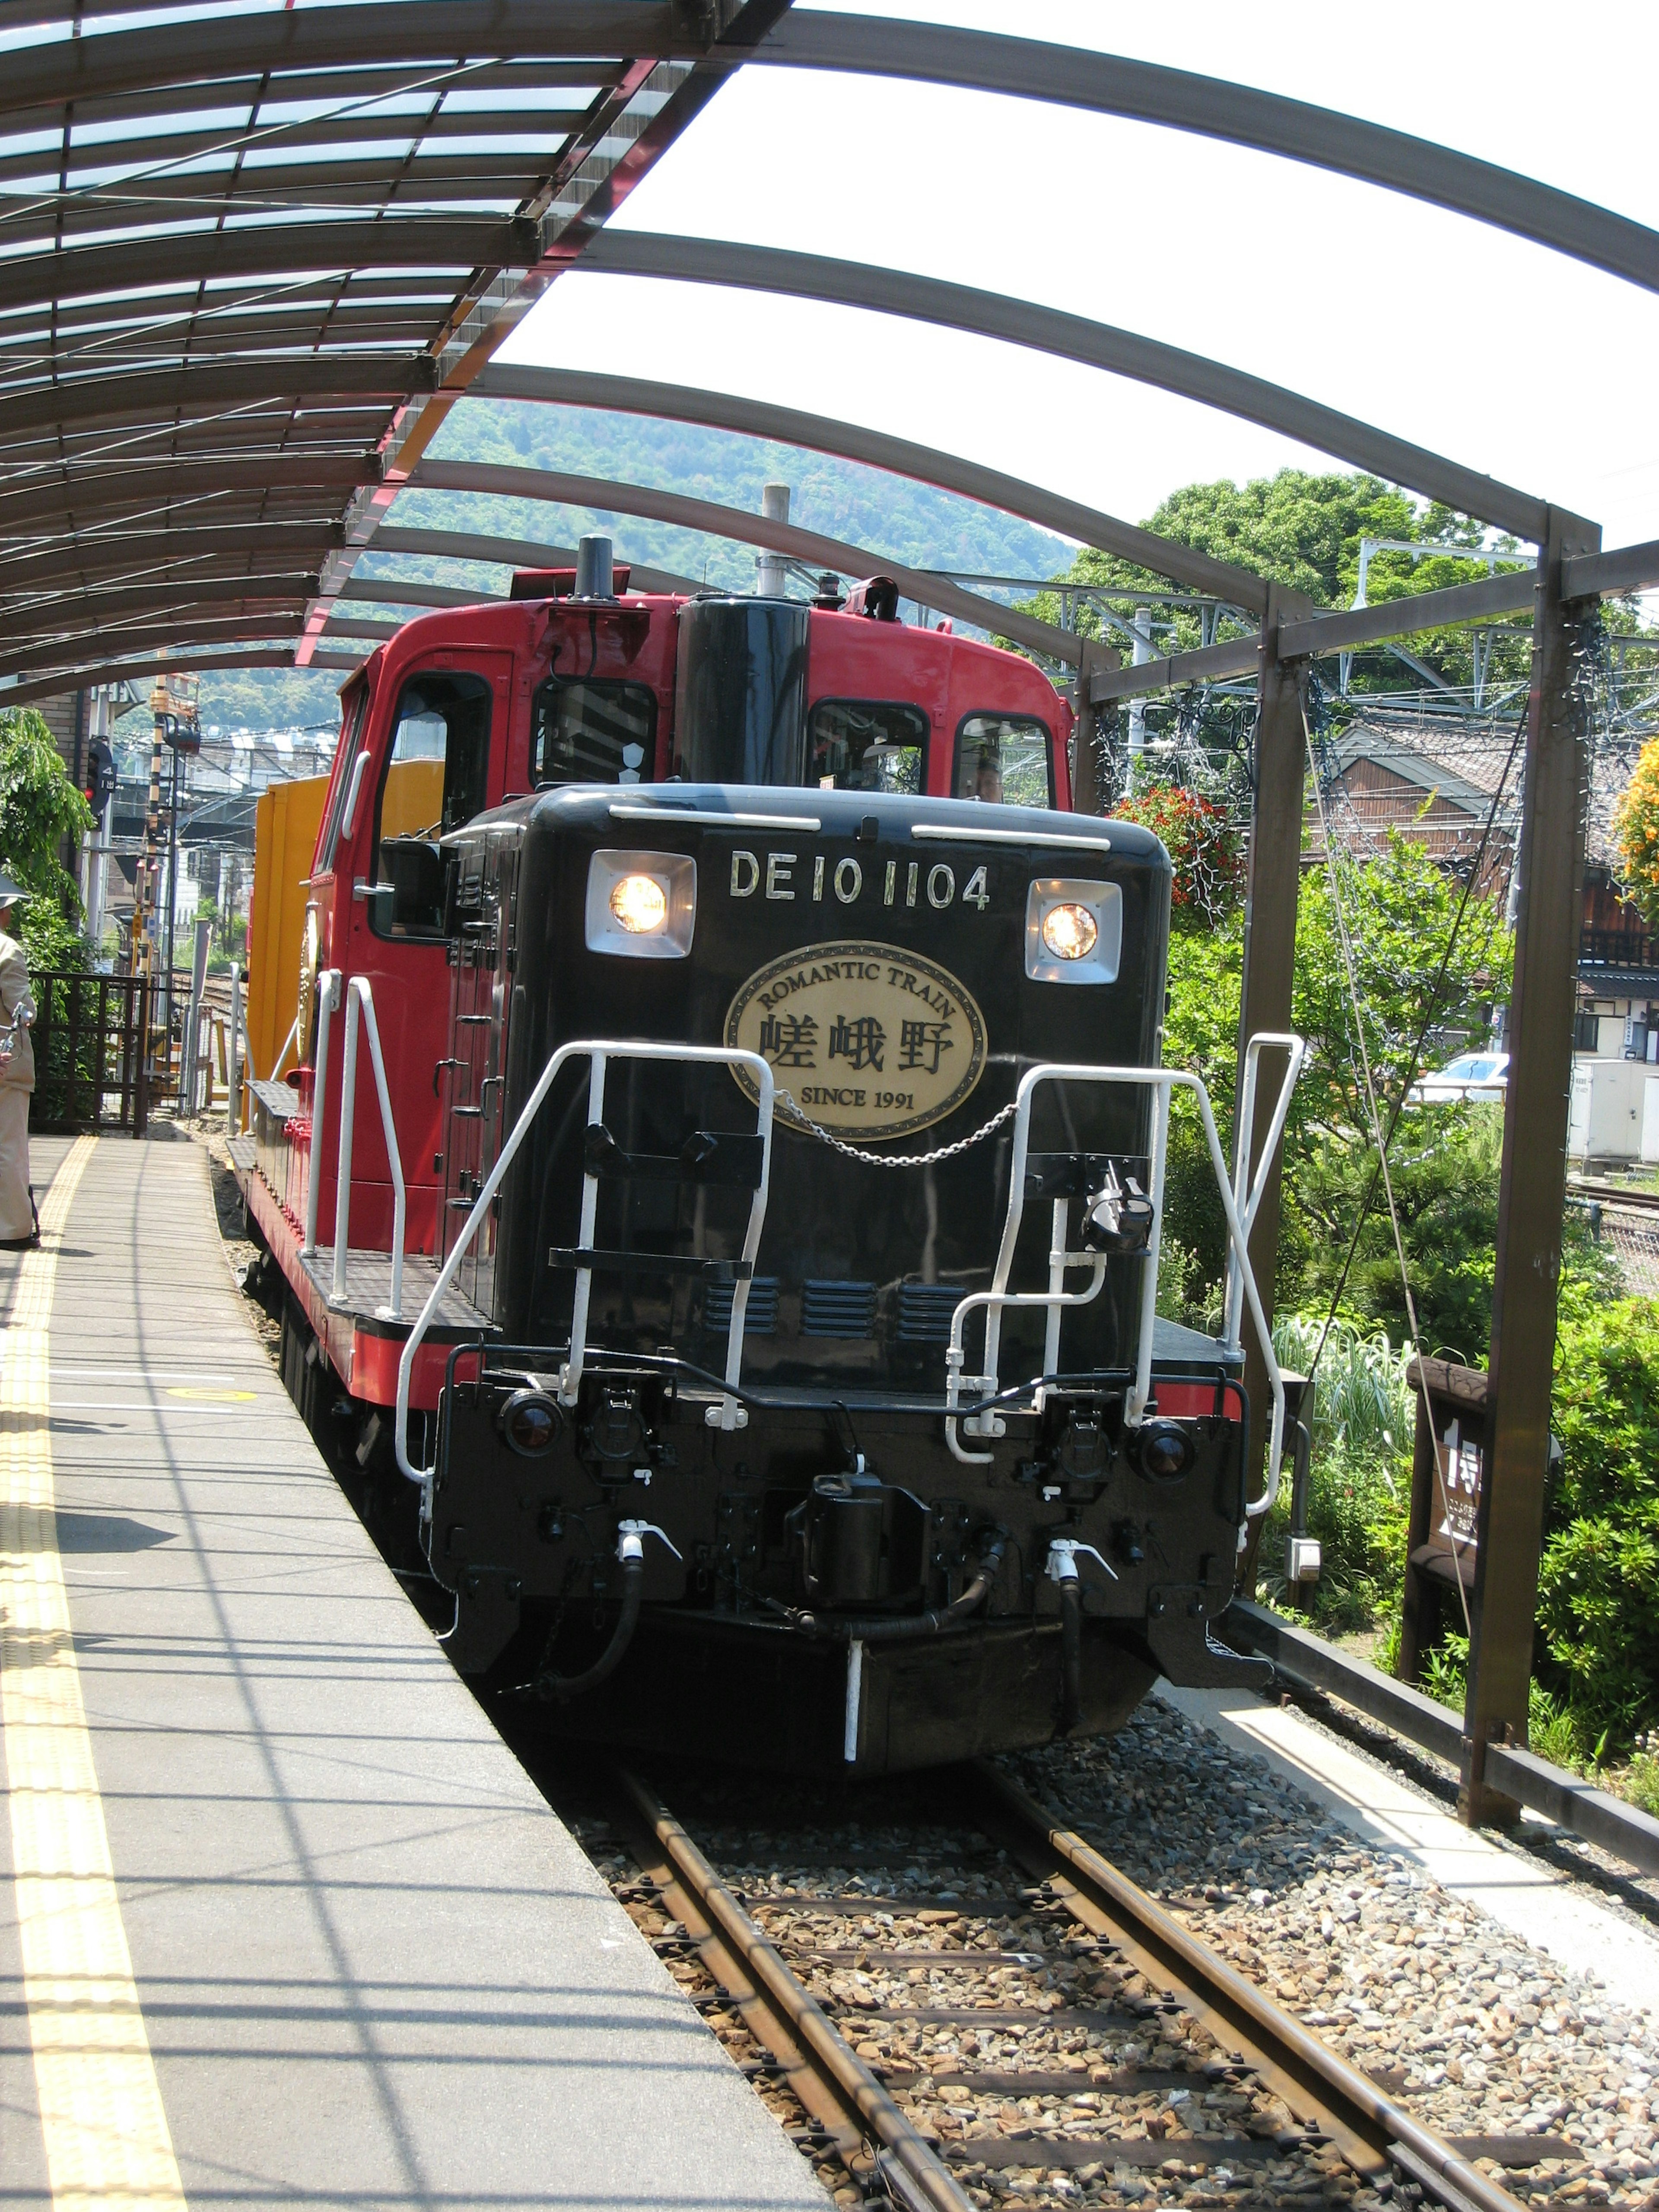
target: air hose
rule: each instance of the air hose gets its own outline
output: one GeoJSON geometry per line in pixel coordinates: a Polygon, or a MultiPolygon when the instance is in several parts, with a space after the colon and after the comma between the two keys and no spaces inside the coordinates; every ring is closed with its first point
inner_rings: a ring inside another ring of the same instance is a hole
{"type": "Polygon", "coordinates": [[[915,1640],[942,1633],[960,1626],[983,1604],[1000,1571],[1008,1541],[1005,1530],[993,1531],[979,1557],[974,1577],[954,1601],[918,1614],[869,1616],[824,1615],[781,1607],[775,1607],[796,1629],[807,1635],[871,1643],[915,1640]]]}
{"type": "Polygon", "coordinates": [[[538,1671],[532,1687],[542,1702],[565,1702],[596,1689],[615,1672],[629,1648],[640,1619],[644,1579],[643,1537],[656,1534],[672,1552],[674,1548],[662,1531],[640,1520],[620,1522],[617,1552],[623,1572],[623,1600],[618,1619],[604,1651],[590,1668],[577,1675],[562,1676],[546,1666],[538,1671]]]}
{"type": "Polygon", "coordinates": [[[1062,1692],[1060,1735],[1067,1737],[1076,1727],[1082,1715],[1082,1689],[1081,1681],[1083,1613],[1081,1584],[1074,1577],[1060,1583],[1062,1667],[1062,1692]]]}

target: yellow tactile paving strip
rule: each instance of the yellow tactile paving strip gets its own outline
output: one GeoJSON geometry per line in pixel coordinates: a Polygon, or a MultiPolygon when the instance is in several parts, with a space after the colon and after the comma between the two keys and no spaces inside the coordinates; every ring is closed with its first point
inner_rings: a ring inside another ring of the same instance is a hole
{"type": "Polygon", "coordinates": [[[82,1697],[58,1543],[49,1417],[49,1330],[58,1247],[72,1202],[96,1140],[83,1138],[66,1154],[41,1206],[42,1249],[22,1258],[0,1363],[0,1727],[3,1731],[24,1985],[52,2202],[58,2212],[182,2212],[185,2203],[137,1990],[117,1893],[82,1697]]]}

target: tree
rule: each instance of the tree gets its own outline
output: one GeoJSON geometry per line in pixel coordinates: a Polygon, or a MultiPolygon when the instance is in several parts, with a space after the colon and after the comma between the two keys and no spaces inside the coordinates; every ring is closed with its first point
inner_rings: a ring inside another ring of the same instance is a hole
{"type": "Polygon", "coordinates": [[[1613,826],[1623,867],[1626,894],[1651,927],[1659,927],[1659,739],[1652,739],[1643,747],[1631,781],[1614,811],[1613,826]]]}
{"type": "Polygon", "coordinates": [[[83,966],[86,951],[73,926],[82,911],[76,883],[61,862],[65,841],[74,847],[92,826],[92,816],[82,794],[70,780],[42,715],[27,707],[0,711],[0,866],[34,896],[22,909],[21,933],[33,967],[83,966]]]}

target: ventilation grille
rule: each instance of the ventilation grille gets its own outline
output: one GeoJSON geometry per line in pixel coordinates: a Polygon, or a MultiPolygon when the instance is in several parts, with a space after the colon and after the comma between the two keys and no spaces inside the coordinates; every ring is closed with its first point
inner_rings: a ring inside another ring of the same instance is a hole
{"type": "Polygon", "coordinates": [[[952,1316],[967,1291],[963,1286],[950,1284],[931,1285],[907,1282],[900,1287],[898,1335],[900,1341],[915,1343],[944,1343],[949,1341],[952,1316]]]}
{"type": "MultiPolygon", "coordinates": [[[[779,1281],[777,1278],[757,1276],[751,1279],[744,1320],[744,1336],[769,1336],[775,1333],[778,1312],[779,1281]]],[[[724,1336],[729,1333],[736,1285],[729,1284],[713,1284],[706,1287],[702,1322],[705,1330],[724,1336]]]]}
{"type": "Polygon", "coordinates": [[[804,1336],[856,1339],[870,1336],[873,1327],[877,1293],[875,1284],[867,1282],[818,1279],[807,1281],[804,1286],[800,1334],[804,1336]]]}

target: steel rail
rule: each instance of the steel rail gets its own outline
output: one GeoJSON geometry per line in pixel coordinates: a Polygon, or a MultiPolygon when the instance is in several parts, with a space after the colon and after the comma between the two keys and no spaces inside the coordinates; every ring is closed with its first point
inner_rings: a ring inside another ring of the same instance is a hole
{"type": "Polygon", "coordinates": [[[1108,114],[1235,144],[1354,178],[1512,233],[1651,290],[1659,290],[1659,233],[1628,218],[1527,176],[1356,116],[1235,83],[1113,54],[936,24],[797,9],[763,42],[753,58],[776,66],[858,73],[1000,94],[1108,114]]]}
{"type": "Polygon", "coordinates": [[[1389,2160],[1453,2212],[1521,2212],[1517,2199],[1488,2179],[1342,2057],[1249,1982],[1077,1834],[1059,1824],[1025,1790],[994,1765],[978,1761],[970,1771],[1017,1841],[1027,1864],[1048,1875],[1066,1908],[1158,1981],[1174,1983],[1224,2042],[1242,2043],[1269,2082],[1315,2118],[1352,2162],[1372,2172],[1389,2160]]]}
{"type": "Polygon", "coordinates": [[[734,1896],[684,1829],[644,1782],[623,1767],[615,1776],[625,1799],[731,1955],[752,1978],[754,1989],[785,2023],[813,2075],[878,2142],[909,2185],[905,2196],[932,2212],[974,2212],[973,2205],[952,2175],[734,1896]]]}
{"type": "Polygon", "coordinates": [[[1539,544],[1547,536],[1547,501],[1312,399],[1200,355],[1042,304],[930,277],[908,270],[732,241],[635,231],[605,231],[591,241],[578,264],[581,270],[753,290],[852,307],[960,331],[1070,360],[1173,393],[1270,429],[1539,544]]]}

